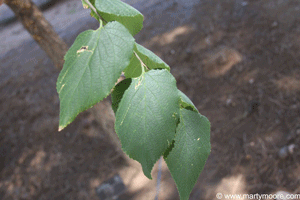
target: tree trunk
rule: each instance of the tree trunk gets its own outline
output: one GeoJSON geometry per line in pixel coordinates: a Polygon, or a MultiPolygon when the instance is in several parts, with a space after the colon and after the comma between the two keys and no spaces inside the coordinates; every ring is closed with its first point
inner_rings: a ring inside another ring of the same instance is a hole
{"type": "Polygon", "coordinates": [[[32,0],[5,0],[4,2],[13,10],[15,14],[35,40],[51,59],[56,67],[59,69],[62,69],[64,61],[63,58],[69,47],[63,41],[56,33],[51,25],[45,18],[42,13],[35,4],[30,1],[32,0]]]}
{"type": "MultiPolygon", "coordinates": [[[[64,56],[68,49],[67,45],[59,36],[53,29],[51,25],[45,18],[42,13],[36,5],[29,0],[4,0],[5,3],[13,10],[15,14],[19,19],[35,40],[40,46],[48,55],[52,60],[57,68],[60,70],[62,69],[64,61],[64,56]]],[[[121,145],[117,136],[114,131],[114,125],[115,117],[111,107],[111,103],[107,98],[101,102],[97,104],[92,108],[92,112],[96,120],[102,127],[108,136],[113,145],[114,145],[120,156],[124,156],[124,155],[121,149],[121,145]]],[[[0,5],[1,3],[3,0],[0,0],[0,5]]]]}

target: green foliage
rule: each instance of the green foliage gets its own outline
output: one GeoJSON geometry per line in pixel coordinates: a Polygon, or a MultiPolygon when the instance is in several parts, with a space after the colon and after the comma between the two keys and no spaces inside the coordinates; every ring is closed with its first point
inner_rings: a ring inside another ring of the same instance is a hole
{"type": "Polygon", "coordinates": [[[121,141],[124,150],[129,156],[142,164],[144,174],[151,179],[151,172],[154,165],[167,148],[172,141],[175,135],[176,123],[179,112],[179,98],[174,77],[166,70],[151,70],[132,80],[131,84],[125,92],[119,105],[116,115],[115,129],[121,141]]]}
{"type": "Polygon", "coordinates": [[[123,25],[117,22],[111,22],[106,25],[107,26],[101,27],[94,31],[90,30],[84,32],[79,35],[65,56],[65,63],[57,81],[57,90],[59,94],[60,102],[60,129],[62,129],[72,122],[78,114],[96,104],[108,95],[123,71],[128,65],[133,54],[134,38],[123,25]]]}
{"type": "Polygon", "coordinates": [[[126,77],[130,78],[134,78],[139,77],[142,73],[142,64],[140,60],[138,59],[141,59],[146,68],[145,70],[147,71],[149,69],[166,69],[169,71],[170,71],[170,67],[162,60],[156,55],[152,52],[141,45],[135,43],[135,46],[134,51],[136,52],[137,56],[133,56],[131,61],[129,65],[124,71],[126,77]]]}
{"type": "Polygon", "coordinates": [[[163,156],[168,166],[178,188],[181,200],[187,200],[204,166],[210,152],[210,124],[206,117],[202,116],[189,98],[177,89],[175,78],[171,75],[169,66],[151,51],[134,42],[133,36],[140,31],[142,27],[143,17],[137,10],[119,0],[91,0],[89,5],[83,0],[83,6],[91,8],[91,15],[100,22],[100,27],[96,30],[88,30],[79,35],[65,56],[65,63],[57,81],[57,89],[60,100],[60,113],[59,130],[63,129],[74,120],[79,113],[93,106],[112,92],[112,107],[116,115],[115,129],[121,142],[123,151],[132,158],[141,163],[145,175],[151,179],[151,172],[154,165],[159,158],[163,156]],[[115,85],[123,71],[126,79],[115,85]]]}
{"type": "Polygon", "coordinates": [[[111,92],[112,108],[114,110],[115,115],[118,109],[119,104],[123,96],[125,91],[127,90],[130,85],[132,81],[131,77],[126,79],[118,83],[115,87],[112,93],[111,92]]]}
{"type": "Polygon", "coordinates": [[[174,147],[165,160],[178,188],[181,199],[188,199],[189,196],[200,174],[203,169],[211,149],[210,144],[210,124],[207,118],[201,115],[197,112],[189,110],[182,108],[180,111],[180,122],[176,130],[176,135],[174,141],[174,147]]]}
{"type": "Polygon", "coordinates": [[[168,69],[166,70],[170,71],[170,67],[162,60],[156,55],[151,51],[140,45],[136,43],[136,51],[138,55],[141,59],[145,65],[149,67],[149,69],[168,69]]]}
{"type": "MultiPolygon", "coordinates": [[[[143,26],[143,22],[144,18],[142,14],[134,8],[123,2],[119,0],[90,0],[90,1],[100,15],[105,21],[106,22],[117,21],[124,25],[130,32],[132,35],[136,35],[142,28],[143,26]]],[[[99,18],[94,16],[93,11],[92,12],[92,16],[99,20],[99,18]]],[[[86,3],[83,4],[86,5],[86,3]]]]}

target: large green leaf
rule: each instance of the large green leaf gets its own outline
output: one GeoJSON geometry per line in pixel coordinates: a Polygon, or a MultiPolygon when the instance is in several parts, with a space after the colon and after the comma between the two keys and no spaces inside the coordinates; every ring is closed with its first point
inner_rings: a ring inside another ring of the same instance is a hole
{"type": "Polygon", "coordinates": [[[138,56],[142,61],[150,70],[153,69],[166,69],[169,71],[170,71],[170,67],[162,60],[156,55],[151,51],[140,45],[136,43],[135,46],[134,51],[136,52],[137,56],[135,55],[133,56],[131,61],[127,68],[124,71],[126,77],[129,78],[134,78],[140,76],[142,73],[142,69],[140,60],[136,57],[138,56]]]}
{"type": "Polygon", "coordinates": [[[151,70],[132,80],[131,84],[125,92],[117,110],[116,117],[115,128],[121,142],[123,150],[132,158],[136,160],[142,164],[144,174],[151,179],[151,171],[155,163],[166,150],[173,140],[175,135],[176,123],[178,119],[179,111],[179,97],[175,79],[168,71],[163,69],[164,70],[151,70]]]}
{"type": "Polygon", "coordinates": [[[90,0],[90,1],[96,8],[101,17],[108,22],[113,21],[117,21],[123,24],[130,32],[133,35],[137,34],[142,28],[143,26],[143,22],[144,18],[142,14],[137,10],[129,5],[119,0],[90,0]]]}
{"type": "Polygon", "coordinates": [[[114,86],[122,72],[128,65],[133,54],[134,40],[132,36],[124,26],[118,22],[109,22],[106,26],[102,27],[95,31],[89,30],[82,33],[77,37],[74,43],[65,56],[65,64],[58,78],[57,85],[57,90],[59,94],[60,102],[60,114],[59,129],[62,129],[72,122],[79,113],[91,107],[108,95],[114,86]]]}
{"type": "Polygon", "coordinates": [[[176,130],[176,133],[174,146],[170,152],[165,159],[168,167],[174,179],[178,189],[180,196],[180,200],[188,200],[191,192],[200,174],[203,169],[211,149],[210,142],[210,124],[207,118],[196,112],[192,110],[188,110],[183,108],[184,109],[180,109],[180,122],[176,130]]]}

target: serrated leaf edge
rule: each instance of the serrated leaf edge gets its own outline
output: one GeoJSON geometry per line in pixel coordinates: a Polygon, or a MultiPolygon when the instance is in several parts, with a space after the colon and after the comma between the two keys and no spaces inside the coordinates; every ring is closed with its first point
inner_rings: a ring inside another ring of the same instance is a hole
{"type": "MultiPolygon", "coordinates": [[[[91,106],[87,108],[82,111],[79,111],[75,113],[77,114],[73,116],[76,116],[69,119],[71,120],[67,121],[64,125],[59,125],[58,131],[60,132],[61,131],[74,121],[79,114],[84,111],[88,109],[93,107],[95,105],[100,102],[104,99],[108,97],[112,91],[113,90],[111,90],[106,93],[104,93],[105,95],[104,97],[96,102],[92,103],[92,105],[91,106]]],[[[72,67],[68,67],[67,71],[65,73],[62,78],[61,77],[60,83],[62,83],[67,74],[72,67]]],[[[95,32],[104,28],[104,27],[100,26],[97,30],[88,30],[84,32],[88,32],[87,31],[95,32]]],[[[116,84],[118,80],[122,73],[121,71],[120,74],[116,79],[115,77],[114,83],[116,84]]],[[[59,89],[58,93],[59,95],[61,91],[65,85],[64,83],[59,89]]],[[[64,57],[64,59],[65,61],[68,54],[68,52],[67,52],[64,57]]],[[[123,26],[127,29],[124,25],[119,22],[116,22],[123,26]]],[[[132,53],[131,58],[133,55],[133,50],[132,53]]],[[[109,23],[114,23],[113,21],[109,23]]],[[[129,61],[128,66],[130,62],[131,61],[129,61]]],[[[100,38],[99,36],[98,41],[100,38]]],[[[73,46],[69,47],[72,48],[72,47],[73,46]]],[[[126,68],[125,66],[124,70],[126,68]]],[[[134,45],[133,48],[134,50],[134,45]]],[[[113,89],[112,87],[111,89],[113,89]]],[[[58,78],[59,80],[59,77],[58,78]]],[[[56,85],[57,87],[57,84],[56,85]]]]}

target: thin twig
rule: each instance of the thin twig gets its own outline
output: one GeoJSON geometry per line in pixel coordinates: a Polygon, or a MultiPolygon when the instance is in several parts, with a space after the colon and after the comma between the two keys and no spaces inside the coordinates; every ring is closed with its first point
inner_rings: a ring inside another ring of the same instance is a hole
{"type": "Polygon", "coordinates": [[[102,21],[107,22],[106,20],[101,17],[97,11],[97,9],[91,4],[89,0],[84,0],[85,2],[86,3],[87,3],[89,7],[93,10],[102,21]]]}
{"type": "Polygon", "coordinates": [[[133,51],[135,55],[144,67],[145,67],[149,70],[148,66],[144,63],[135,51],[133,51]]]}

